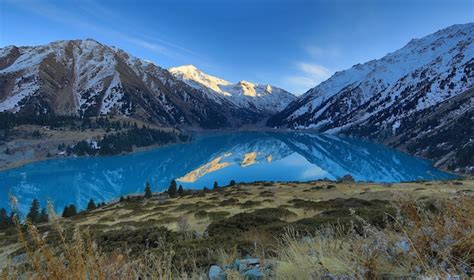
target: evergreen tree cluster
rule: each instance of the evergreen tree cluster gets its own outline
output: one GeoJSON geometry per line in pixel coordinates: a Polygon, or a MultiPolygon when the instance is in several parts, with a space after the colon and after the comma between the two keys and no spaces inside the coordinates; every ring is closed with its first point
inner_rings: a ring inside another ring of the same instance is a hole
{"type": "Polygon", "coordinates": [[[64,127],[66,126],[75,127],[81,120],[76,117],[72,116],[60,116],[52,114],[26,115],[28,114],[15,114],[8,112],[0,112],[0,130],[8,129],[12,129],[16,126],[27,124],[31,125],[35,125],[55,127],[64,127]]]}
{"type": "Polygon", "coordinates": [[[113,134],[106,135],[99,141],[97,143],[98,148],[93,147],[88,141],[81,141],[72,147],[67,147],[66,150],[67,154],[75,154],[80,156],[87,155],[95,156],[96,155],[115,155],[124,152],[132,152],[134,147],[144,147],[159,144],[157,145],[162,145],[179,142],[184,142],[190,140],[188,135],[154,129],[144,126],[141,128],[134,126],[131,129],[113,134]]]}
{"type": "Polygon", "coordinates": [[[49,216],[48,216],[46,208],[40,209],[40,205],[38,200],[34,198],[31,205],[28,213],[26,217],[31,223],[35,224],[48,222],[49,220],[49,216]]]}
{"type": "MultiPolygon", "coordinates": [[[[31,204],[29,211],[26,217],[27,220],[33,224],[45,223],[49,221],[49,216],[47,212],[46,208],[40,208],[40,204],[38,200],[34,199],[31,204]]],[[[10,227],[14,226],[14,211],[9,216],[5,208],[0,208],[0,229],[6,229],[10,227]]]]}
{"type": "MultiPolygon", "coordinates": [[[[34,224],[46,223],[49,222],[49,216],[47,212],[46,208],[40,208],[40,204],[38,199],[34,199],[31,204],[29,211],[26,217],[27,220],[34,224]]],[[[0,230],[8,228],[14,226],[14,211],[9,216],[5,208],[0,208],[0,230]]],[[[61,216],[65,218],[72,217],[78,214],[76,207],[73,203],[64,208],[61,216]]],[[[92,210],[102,206],[106,206],[105,202],[100,203],[96,204],[93,199],[90,199],[87,205],[87,210],[92,210]]]]}
{"type": "Polygon", "coordinates": [[[76,214],[77,216],[77,210],[74,204],[69,204],[71,205],[66,206],[63,211],[62,216],[62,217],[66,218],[75,216],[76,214]]]}
{"type": "Polygon", "coordinates": [[[148,199],[152,197],[152,195],[151,186],[149,182],[146,182],[146,183],[144,191],[144,197],[148,199]]]}
{"type": "Polygon", "coordinates": [[[90,118],[83,118],[81,128],[84,129],[97,129],[101,128],[106,130],[108,132],[112,130],[117,131],[119,131],[123,129],[127,129],[138,125],[134,121],[133,125],[130,121],[123,122],[119,121],[112,121],[106,116],[100,116],[102,117],[90,118]]]}
{"type": "Polygon", "coordinates": [[[97,207],[93,199],[90,199],[87,206],[87,210],[93,210],[93,209],[97,208],[97,207]]]}
{"type": "MultiPolygon", "coordinates": [[[[113,131],[121,131],[122,129],[137,128],[137,124],[135,122],[127,121],[111,121],[108,116],[93,117],[89,118],[84,117],[82,118],[75,116],[63,116],[47,113],[49,114],[16,114],[8,112],[0,112],[0,140],[6,140],[10,134],[10,130],[19,125],[33,125],[46,126],[54,128],[64,128],[69,130],[104,129],[108,132],[113,131]]],[[[39,131],[35,131],[33,137],[39,137],[39,131]]]]}
{"type": "Polygon", "coordinates": [[[14,214],[12,211],[11,215],[8,215],[6,209],[2,208],[0,210],[0,230],[6,229],[14,225],[13,216],[14,218],[14,214]]]}
{"type": "Polygon", "coordinates": [[[167,192],[170,197],[176,197],[176,196],[178,192],[177,188],[177,184],[175,180],[172,180],[168,189],[167,192]]]}
{"type": "Polygon", "coordinates": [[[57,128],[62,127],[66,127],[70,129],[96,129],[100,128],[108,130],[120,130],[132,127],[137,124],[130,121],[111,121],[109,117],[103,116],[92,118],[80,118],[76,116],[63,116],[47,113],[49,114],[41,114],[37,115],[27,114],[16,114],[8,112],[0,112],[0,130],[11,129],[17,126],[26,124],[31,125],[47,126],[57,128]]]}
{"type": "MultiPolygon", "coordinates": [[[[178,188],[178,186],[175,180],[170,181],[170,185],[165,193],[166,193],[171,197],[181,196],[185,194],[185,191],[181,184],[178,188]]],[[[144,190],[144,198],[148,199],[152,197],[152,195],[151,186],[149,182],[146,182],[144,190]]],[[[130,200],[130,196],[129,198],[128,195],[126,200],[122,195],[119,200],[119,202],[124,202],[122,201],[130,200]]]]}

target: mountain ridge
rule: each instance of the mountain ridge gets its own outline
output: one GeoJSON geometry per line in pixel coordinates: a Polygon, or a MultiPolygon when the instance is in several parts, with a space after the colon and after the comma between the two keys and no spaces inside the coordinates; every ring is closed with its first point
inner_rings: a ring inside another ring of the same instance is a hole
{"type": "MultiPolygon", "coordinates": [[[[422,112],[445,102],[474,87],[474,23],[451,26],[421,38],[412,40],[402,48],[388,54],[384,57],[361,64],[357,64],[347,70],[336,72],[332,77],[311,89],[288,106],[268,120],[267,125],[273,127],[284,127],[294,129],[311,129],[325,133],[341,134],[371,139],[398,148],[404,144],[391,140],[400,135],[410,135],[417,128],[417,118],[422,112]]],[[[454,158],[440,162],[449,151],[448,147],[442,153],[436,146],[443,144],[442,139],[451,137],[443,133],[442,126],[437,126],[438,134],[446,137],[438,137],[439,140],[409,152],[435,160],[437,166],[454,168],[459,165],[454,158]]],[[[463,138],[466,142],[449,148],[458,149],[467,145],[474,145],[470,140],[473,134],[468,127],[464,127],[465,133],[472,133],[463,138]]],[[[474,158],[462,166],[474,170],[474,158]]],[[[463,112],[467,117],[472,116],[472,111],[468,110],[463,112]]],[[[468,97],[464,102],[470,102],[468,97]]]]}
{"type": "Polygon", "coordinates": [[[151,62],[140,59],[116,47],[110,47],[92,39],[82,40],[63,40],[37,46],[8,46],[0,49],[0,112],[10,112],[24,114],[41,114],[74,115],[81,117],[90,117],[102,115],[123,115],[159,125],[210,129],[236,127],[257,122],[268,116],[268,113],[243,106],[238,106],[226,99],[216,100],[210,97],[208,93],[192,87],[176,78],[165,69],[151,62]]]}
{"type": "Polygon", "coordinates": [[[474,86],[474,23],[449,26],[419,39],[413,39],[403,47],[381,58],[355,65],[347,70],[337,72],[330,78],[298,97],[282,89],[268,85],[255,84],[244,80],[234,83],[205,73],[192,65],[187,65],[165,69],[151,62],[137,58],[118,48],[104,45],[92,39],[57,41],[38,46],[7,46],[0,49],[0,110],[22,114],[51,114],[90,117],[106,115],[121,115],[163,126],[173,126],[193,130],[257,127],[269,117],[267,127],[309,129],[324,133],[341,134],[370,139],[435,161],[436,166],[452,170],[460,167],[474,172],[474,159],[468,155],[473,151],[473,99],[471,90],[474,86]],[[452,117],[447,118],[441,112],[452,117]]]}
{"type": "Polygon", "coordinates": [[[267,84],[257,84],[243,80],[236,83],[232,83],[228,81],[205,73],[193,65],[182,65],[184,66],[174,67],[168,69],[174,76],[191,86],[208,93],[209,95],[218,100],[222,98],[228,100],[239,107],[245,107],[254,108],[258,112],[262,112],[268,114],[273,114],[285,108],[290,103],[296,99],[296,96],[283,89],[267,84]]]}

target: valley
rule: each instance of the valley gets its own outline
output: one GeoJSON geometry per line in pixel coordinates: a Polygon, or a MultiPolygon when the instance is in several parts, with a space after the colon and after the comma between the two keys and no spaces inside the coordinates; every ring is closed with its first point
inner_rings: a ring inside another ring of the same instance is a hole
{"type": "Polygon", "coordinates": [[[165,280],[364,279],[471,279],[474,274],[474,29],[472,19],[473,5],[418,1],[342,1],[336,5],[330,1],[209,1],[166,1],[162,3],[121,1],[51,1],[0,1],[0,78],[0,279],[161,279],[165,280]]]}
{"type": "MultiPolygon", "coordinates": [[[[338,72],[326,81],[299,97],[277,87],[242,81],[234,83],[209,75],[192,65],[173,67],[167,70],[147,61],[135,57],[117,48],[104,45],[92,39],[53,42],[46,45],[31,47],[8,46],[0,50],[0,111],[24,115],[60,115],[90,118],[105,116],[116,118],[126,118],[160,128],[174,128],[184,131],[286,130],[310,130],[322,133],[348,135],[384,144],[423,158],[432,159],[436,167],[459,174],[472,174],[474,164],[472,154],[473,104],[473,23],[449,27],[420,39],[414,39],[404,47],[380,59],[356,65],[350,69],[338,72]]],[[[2,169],[43,158],[54,150],[19,141],[22,131],[12,136],[10,144],[1,143],[2,147],[18,144],[20,154],[14,157],[2,156],[2,169]],[[20,148],[28,144],[32,148],[20,148]]],[[[92,136],[78,135],[78,140],[90,140],[92,136]]]]}

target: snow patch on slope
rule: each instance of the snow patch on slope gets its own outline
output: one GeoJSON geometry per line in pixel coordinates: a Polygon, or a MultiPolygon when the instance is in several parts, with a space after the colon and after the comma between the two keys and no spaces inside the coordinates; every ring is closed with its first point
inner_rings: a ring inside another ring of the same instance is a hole
{"type": "Polygon", "coordinates": [[[348,70],[337,72],[333,76],[300,97],[300,106],[288,108],[282,121],[295,128],[306,128],[325,127],[333,131],[338,131],[390,109],[397,105],[403,110],[397,109],[380,121],[379,125],[392,125],[415,112],[435,105],[458,94],[474,85],[472,74],[468,74],[466,68],[469,63],[474,63],[474,23],[452,26],[422,38],[410,41],[406,46],[379,59],[356,65],[348,70]],[[328,126],[339,126],[339,129],[327,127],[328,126]]]}
{"type": "Polygon", "coordinates": [[[123,92],[120,83],[120,78],[118,73],[116,72],[114,75],[112,80],[110,84],[105,93],[102,103],[100,111],[101,114],[106,114],[110,113],[112,108],[121,106],[123,104],[119,101],[121,100],[123,96],[123,92]]]}

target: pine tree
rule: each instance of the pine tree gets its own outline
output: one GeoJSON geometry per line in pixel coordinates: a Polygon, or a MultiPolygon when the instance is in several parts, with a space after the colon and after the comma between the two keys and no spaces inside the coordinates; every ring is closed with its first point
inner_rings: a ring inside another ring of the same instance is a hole
{"type": "Polygon", "coordinates": [[[219,188],[217,181],[215,181],[213,187],[214,191],[215,190],[219,188]]]}
{"type": "Polygon", "coordinates": [[[35,223],[39,222],[40,214],[40,207],[39,203],[37,199],[34,199],[32,202],[29,212],[27,215],[27,217],[30,221],[31,223],[35,223]]]}
{"type": "Polygon", "coordinates": [[[70,214],[69,206],[65,206],[62,213],[62,217],[63,217],[65,218],[70,216],[69,212],[70,214]]]}
{"type": "Polygon", "coordinates": [[[236,184],[235,180],[231,180],[229,184],[229,186],[234,186],[236,184]]]}
{"type": "Polygon", "coordinates": [[[46,208],[43,208],[41,211],[39,219],[39,222],[44,223],[45,223],[49,222],[49,218],[46,208]]]}
{"type": "Polygon", "coordinates": [[[70,204],[70,205],[65,207],[62,214],[62,217],[66,217],[65,218],[74,216],[78,213],[77,212],[76,208],[74,204],[70,204]]]}
{"type": "Polygon", "coordinates": [[[119,202],[123,202],[124,201],[124,197],[122,196],[120,196],[119,201],[119,202]]]}
{"type": "Polygon", "coordinates": [[[78,213],[77,212],[76,208],[74,204],[71,204],[69,208],[70,208],[70,216],[74,216],[78,213]]]}
{"type": "Polygon", "coordinates": [[[5,229],[11,226],[11,219],[8,215],[6,210],[3,208],[1,208],[0,211],[0,229],[5,229]]]}
{"type": "Polygon", "coordinates": [[[145,186],[144,193],[145,191],[144,197],[148,199],[152,197],[152,193],[150,183],[148,182],[147,181],[145,186]]]}
{"type": "Polygon", "coordinates": [[[96,208],[96,205],[93,199],[90,199],[87,206],[87,210],[92,210],[96,208]]]}
{"type": "Polygon", "coordinates": [[[172,180],[168,189],[168,195],[171,197],[175,197],[177,193],[177,185],[175,180],[172,180]]]}
{"type": "Polygon", "coordinates": [[[182,194],[183,196],[184,191],[182,185],[179,185],[177,193],[181,196],[182,194]]]}

